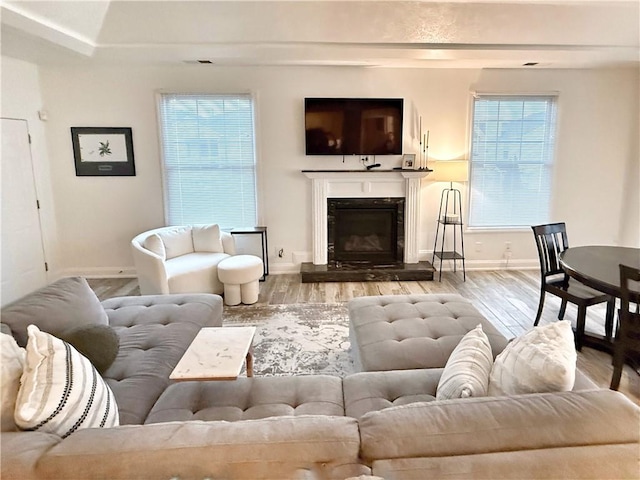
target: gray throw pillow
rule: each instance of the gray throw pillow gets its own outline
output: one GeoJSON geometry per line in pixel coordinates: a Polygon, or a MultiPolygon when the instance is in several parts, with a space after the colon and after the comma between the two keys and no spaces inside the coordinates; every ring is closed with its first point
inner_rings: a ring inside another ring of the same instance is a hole
{"type": "Polygon", "coordinates": [[[1,312],[2,323],[7,324],[19,345],[23,347],[27,345],[27,327],[31,324],[35,324],[41,330],[56,336],[72,327],[90,324],[108,325],[108,317],[99,300],[84,278],[80,277],[70,277],[61,279],[26,296],[3,308],[1,312]]]}
{"type": "Polygon", "coordinates": [[[92,324],[74,327],[63,332],[58,337],[74,347],[90,361],[100,374],[103,374],[114,361],[119,351],[119,337],[113,328],[107,325],[92,324]]]}

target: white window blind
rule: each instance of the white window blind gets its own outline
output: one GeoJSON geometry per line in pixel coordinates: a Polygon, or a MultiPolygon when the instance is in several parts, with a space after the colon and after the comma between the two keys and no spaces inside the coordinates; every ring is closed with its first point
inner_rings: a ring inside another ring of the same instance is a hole
{"type": "Polygon", "coordinates": [[[163,149],[165,185],[165,202],[168,225],[178,225],[204,223],[216,223],[223,227],[243,227],[256,225],[257,219],[256,192],[256,171],[254,131],[253,101],[251,95],[162,94],[160,104],[160,118],[163,149]]]}
{"type": "Polygon", "coordinates": [[[469,226],[490,228],[499,227],[522,227],[549,222],[552,165],[554,161],[554,149],[556,125],[556,96],[511,96],[479,95],[474,100],[472,129],[469,226]]]}

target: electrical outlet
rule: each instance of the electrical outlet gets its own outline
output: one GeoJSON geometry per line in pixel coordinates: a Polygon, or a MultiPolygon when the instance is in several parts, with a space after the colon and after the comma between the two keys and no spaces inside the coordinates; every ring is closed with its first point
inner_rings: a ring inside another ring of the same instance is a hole
{"type": "Polygon", "coordinates": [[[483,246],[482,242],[475,242],[475,252],[481,252],[482,250],[482,246],[483,246]]]}

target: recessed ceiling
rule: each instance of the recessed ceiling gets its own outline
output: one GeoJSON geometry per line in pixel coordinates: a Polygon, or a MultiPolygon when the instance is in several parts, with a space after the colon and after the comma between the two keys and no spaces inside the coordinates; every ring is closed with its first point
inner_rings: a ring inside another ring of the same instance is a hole
{"type": "Polygon", "coordinates": [[[546,0],[497,2],[369,1],[353,2],[331,1],[264,1],[4,1],[1,11],[2,33],[2,54],[41,64],[127,64],[162,65],[209,62],[214,65],[328,65],[332,66],[448,68],[592,68],[640,65],[640,2],[633,0],[620,1],[546,0]]]}

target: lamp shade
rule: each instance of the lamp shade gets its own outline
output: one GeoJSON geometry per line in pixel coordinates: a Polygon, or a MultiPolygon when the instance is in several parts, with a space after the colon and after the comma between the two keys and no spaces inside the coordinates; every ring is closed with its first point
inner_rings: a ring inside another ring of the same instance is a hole
{"type": "Polygon", "coordinates": [[[456,160],[449,160],[447,161],[437,161],[434,166],[435,180],[441,182],[464,182],[468,180],[468,162],[463,160],[462,161],[456,160]]]}

